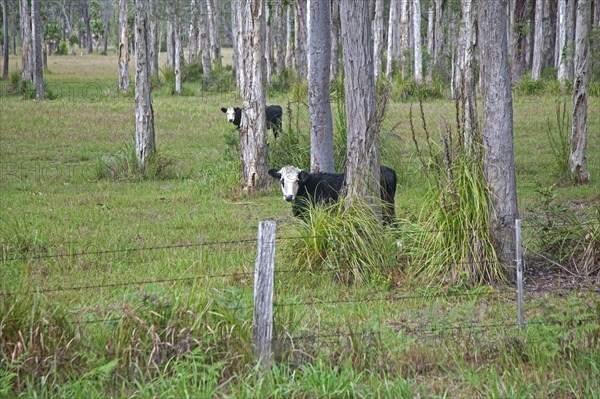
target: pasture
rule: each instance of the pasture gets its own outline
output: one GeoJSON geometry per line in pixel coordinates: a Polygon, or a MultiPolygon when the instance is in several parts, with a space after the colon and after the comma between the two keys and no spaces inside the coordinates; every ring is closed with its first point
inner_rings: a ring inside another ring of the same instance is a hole
{"type": "MultiPolygon", "coordinates": [[[[41,102],[26,100],[11,91],[10,81],[0,81],[0,239],[3,259],[0,268],[0,397],[230,397],[312,398],[317,397],[597,397],[600,390],[600,297],[598,273],[583,279],[535,256],[536,223],[554,215],[556,203],[580,215],[593,215],[584,223],[596,223],[596,242],[600,193],[600,97],[589,97],[587,153],[591,184],[577,188],[558,175],[547,129],[556,132],[556,105],[570,97],[515,95],[515,151],[519,205],[523,222],[526,266],[525,331],[518,331],[515,293],[513,285],[428,287],[410,282],[397,264],[389,264],[390,272],[365,282],[343,283],[331,270],[296,269],[293,251],[301,234],[276,181],[267,191],[251,197],[241,193],[236,130],[219,108],[242,103],[233,88],[226,90],[226,83],[184,83],[184,96],[171,95],[167,84],[157,88],[153,96],[157,146],[169,172],[163,179],[107,178],[101,175],[107,159],[127,158],[135,128],[133,94],[118,94],[116,56],[50,56],[46,82],[55,99],[41,102]],[[269,372],[260,372],[253,358],[251,341],[253,273],[258,222],[266,220],[277,221],[275,293],[274,362],[269,372]]],[[[409,118],[412,106],[415,133],[423,140],[418,101],[390,101],[382,129],[383,162],[397,171],[396,214],[400,221],[415,219],[429,186],[415,153],[409,118]]],[[[450,99],[429,99],[423,103],[429,131],[437,143],[446,123],[453,126],[456,108],[450,99]]],[[[266,103],[284,106],[284,133],[290,122],[286,104],[295,97],[287,90],[268,90],[266,103]]],[[[291,104],[297,128],[308,134],[307,107],[291,104]]]]}

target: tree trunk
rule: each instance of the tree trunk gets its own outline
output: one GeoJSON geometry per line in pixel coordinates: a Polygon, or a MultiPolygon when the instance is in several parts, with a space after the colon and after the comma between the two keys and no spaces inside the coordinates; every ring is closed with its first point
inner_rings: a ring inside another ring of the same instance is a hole
{"type": "Polygon", "coordinates": [[[381,207],[379,201],[375,200],[379,191],[380,162],[379,155],[378,121],[375,98],[375,85],[373,69],[373,56],[368,1],[342,1],[340,8],[344,65],[344,79],[346,98],[347,132],[346,188],[346,206],[351,207],[356,199],[363,200],[370,205],[376,215],[381,219],[381,207]]]}
{"type": "Polygon", "coordinates": [[[283,10],[282,0],[274,0],[275,28],[274,36],[275,46],[277,51],[276,56],[276,70],[275,72],[278,77],[282,78],[285,67],[285,46],[283,10]]]}
{"type": "Polygon", "coordinates": [[[544,4],[543,17],[543,49],[542,68],[550,66],[554,67],[554,55],[556,36],[555,24],[556,14],[556,10],[552,3],[556,3],[556,1],[545,0],[544,4]]]}
{"type": "Polygon", "coordinates": [[[309,52],[308,57],[308,97],[310,120],[311,144],[311,172],[334,172],[333,137],[333,129],[329,87],[330,77],[330,59],[331,55],[330,36],[330,2],[319,0],[309,0],[308,11],[309,18],[308,43],[309,52]]]}
{"type": "Polygon", "coordinates": [[[129,89],[130,82],[129,77],[128,64],[130,59],[129,48],[128,16],[128,4],[127,0],[119,0],[119,16],[120,38],[118,62],[119,80],[119,90],[125,91],[129,89]]]}
{"type": "Polygon", "coordinates": [[[196,0],[190,0],[190,9],[191,19],[189,29],[189,52],[188,59],[190,64],[195,63],[198,51],[197,49],[198,39],[198,9],[196,0]]]}
{"type": "Polygon", "coordinates": [[[302,80],[307,77],[307,38],[308,34],[307,23],[307,0],[297,0],[296,3],[295,37],[295,62],[297,79],[302,80]]]}
{"type": "MultiPolygon", "coordinates": [[[[167,54],[166,67],[167,69],[174,68],[175,60],[175,44],[174,29],[175,29],[174,25],[173,16],[172,5],[167,5],[167,35],[166,40],[167,54]]],[[[167,4],[171,4],[170,2],[167,4]]]]}
{"type": "Polygon", "coordinates": [[[564,92],[567,78],[566,48],[566,25],[567,9],[566,0],[558,0],[557,9],[557,28],[556,51],[557,59],[556,63],[557,71],[557,77],[561,88],[564,92]]]}
{"type": "MultiPolygon", "coordinates": [[[[211,55],[212,61],[215,67],[219,70],[222,66],[221,51],[220,37],[219,32],[219,27],[218,23],[220,19],[220,9],[213,0],[206,0],[207,17],[209,25],[209,31],[211,55]]],[[[218,5],[222,4],[219,0],[218,5]]]]}
{"type": "Polygon", "coordinates": [[[249,194],[253,194],[257,190],[266,186],[267,181],[268,155],[266,141],[265,86],[265,73],[263,44],[265,37],[265,5],[264,0],[244,0],[242,4],[244,17],[242,27],[243,34],[244,84],[242,92],[243,101],[242,119],[240,129],[240,144],[243,186],[243,190],[249,194]]]}
{"type": "Polygon", "coordinates": [[[245,60],[244,56],[245,52],[244,43],[244,20],[245,22],[244,14],[245,10],[241,3],[238,2],[235,7],[233,14],[234,14],[236,19],[237,33],[236,45],[237,59],[236,69],[237,71],[237,78],[240,94],[243,98],[244,89],[245,85],[245,60]]]}
{"type": "Polygon", "coordinates": [[[45,98],[43,72],[44,68],[42,54],[42,33],[40,11],[40,0],[31,0],[31,10],[32,32],[33,63],[33,81],[36,92],[36,97],[39,101],[45,98]]]}
{"type": "Polygon", "coordinates": [[[410,46],[411,39],[410,38],[410,7],[410,0],[401,0],[399,13],[400,21],[397,44],[396,45],[397,49],[392,52],[395,54],[394,59],[400,59],[402,77],[406,78],[408,73],[407,69],[409,66],[409,54],[413,52],[410,46]]]}
{"type": "Polygon", "coordinates": [[[292,25],[293,15],[293,9],[292,5],[287,2],[285,6],[286,10],[286,39],[285,62],[286,68],[290,70],[293,68],[293,44],[292,37],[293,29],[292,25]]]}
{"type": "Polygon", "coordinates": [[[566,39],[566,69],[567,79],[573,79],[574,73],[574,51],[575,43],[574,39],[575,33],[575,6],[576,0],[567,0],[566,33],[565,37],[566,39]]]}
{"type": "Polygon", "coordinates": [[[484,111],[483,134],[484,156],[484,173],[490,192],[491,203],[489,204],[491,237],[499,261],[507,265],[512,264],[515,258],[513,227],[518,215],[513,140],[513,110],[508,59],[506,11],[506,0],[480,0],[478,17],[481,79],[482,83],[482,96],[484,111]]]}
{"type": "Polygon", "coordinates": [[[182,94],[181,82],[182,80],[182,58],[183,52],[181,36],[181,12],[180,7],[179,0],[174,1],[176,8],[174,18],[174,32],[175,54],[174,66],[175,80],[175,94],[182,94]]]}
{"type": "Polygon", "coordinates": [[[397,46],[396,42],[398,37],[398,3],[393,0],[390,4],[388,23],[387,47],[386,56],[386,75],[388,79],[391,79],[393,71],[393,63],[395,59],[395,49],[397,46]]]}
{"type": "Polygon", "coordinates": [[[273,64],[273,60],[274,56],[273,51],[273,41],[272,36],[274,33],[271,27],[272,21],[271,10],[271,6],[267,5],[265,8],[265,22],[266,20],[265,29],[266,30],[264,48],[265,52],[264,54],[265,58],[266,82],[267,86],[271,86],[273,71],[274,71],[273,64]]]}
{"type": "Polygon", "coordinates": [[[199,27],[200,33],[199,37],[202,68],[204,77],[210,76],[212,70],[211,57],[211,41],[210,34],[209,17],[207,7],[207,0],[200,0],[198,4],[199,8],[199,18],[200,16],[199,27]]]}
{"type": "Polygon", "coordinates": [[[421,27],[421,9],[420,0],[413,0],[413,34],[414,56],[414,73],[415,81],[419,84],[423,84],[422,52],[421,27]]]}
{"type": "Polygon", "coordinates": [[[86,41],[88,55],[93,53],[93,45],[91,25],[90,4],[89,0],[85,0],[84,5],[83,3],[84,17],[86,32],[86,41]]]}
{"type": "Polygon", "coordinates": [[[383,21],[384,0],[375,0],[375,13],[373,22],[374,48],[374,69],[375,79],[377,79],[382,70],[383,36],[384,32],[383,21]]]}
{"type": "Polygon", "coordinates": [[[572,125],[570,143],[570,155],[569,162],[570,170],[577,184],[585,184],[589,182],[589,172],[587,168],[586,154],[587,134],[587,101],[589,45],[590,27],[590,17],[591,7],[590,0],[578,0],[576,22],[575,48],[574,71],[573,98],[573,106],[572,125]]]}
{"type": "Polygon", "coordinates": [[[341,28],[340,25],[340,0],[331,0],[331,31],[330,35],[331,39],[330,78],[333,81],[337,80],[339,72],[339,55],[340,33],[341,28]]]}
{"type": "Polygon", "coordinates": [[[4,36],[3,39],[3,71],[2,76],[4,80],[8,79],[9,73],[9,54],[10,50],[9,37],[9,32],[8,3],[7,5],[8,0],[2,0],[3,25],[4,36]]]}
{"type": "Polygon", "coordinates": [[[528,18],[527,17],[527,0],[516,0],[514,10],[514,23],[512,33],[512,49],[513,58],[511,72],[511,81],[513,86],[517,85],[525,74],[527,69],[527,39],[526,30],[528,18]]]}
{"type": "Polygon", "coordinates": [[[149,14],[150,18],[149,25],[149,49],[150,75],[154,77],[158,78],[159,71],[159,67],[158,56],[160,52],[160,45],[161,41],[160,38],[161,34],[157,31],[158,19],[158,13],[157,4],[158,0],[149,0],[149,14]]]}
{"type": "Polygon", "coordinates": [[[435,21],[434,25],[435,37],[435,41],[433,59],[434,65],[439,68],[441,65],[442,60],[441,53],[443,45],[444,39],[442,24],[443,20],[442,19],[443,15],[442,6],[442,0],[434,0],[435,8],[435,21]]]}
{"type": "Polygon", "coordinates": [[[431,2],[428,9],[427,32],[427,48],[428,60],[426,68],[426,75],[425,79],[428,84],[432,82],[433,74],[433,65],[434,57],[433,59],[435,39],[435,35],[434,26],[435,28],[434,19],[434,6],[433,2],[431,2]]]}
{"type": "Polygon", "coordinates": [[[33,57],[31,19],[31,13],[28,0],[21,0],[20,24],[21,26],[22,50],[22,67],[21,80],[25,82],[33,83],[34,65],[33,57]]]}
{"type": "Polygon", "coordinates": [[[237,12],[238,5],[237,0],[231,0],[230,6],[231,12],[231,25],[232,47],[232,64],[234,76],[239,89],[243,86],[240,83],[240,70],[238,66],[240,57],[238,41],[239,37],[239,30],[237,12]]]}
{"type": "Polygon", "coordinates": [[[543,30],[543,8],[545,0],[536,0],[535,15],[535,20],[533,44],[532,73],[531,78],[535,81],[539,80],[541,76],[543,57],[544,44],[543,37],[544,39],[543,30]]]}
{"type": "Polygon", "coordinates": [[[475,55],[477,22],[475,13],[477,2],[472,0],[462,0],[462,21],[459,40],[457,80],[458,82],[456,94],[461,100],[462,108],[462,131],[464,146],[470,152],[475,153],[475,144],[477,140],[478,125],[477,116],[476,91],[475,55]]]}
{"type": "Polygon", "coordinates": [[[112,5],[112,1],[105,1],[103,5],[103,27],[104,31],[103,38],[103,50],[102,54],[107,56],[107,50],[109,38],[110,28],[110,9],[112,5]]]}
{"type": "Polygon", "coordinates": [[[154,120],[152,101],[152,95],[150,69],[150,61],[148,55],[149,50],[148,33],[149,28],[148,11],[148,0],[136,0],[134,3],[134,16],[135,46],[134,59],[136,71],[135,78],[136,152],[139,166],[143,174],[146,170],[148,159],[155,150],[155,143],[154,120]]]}

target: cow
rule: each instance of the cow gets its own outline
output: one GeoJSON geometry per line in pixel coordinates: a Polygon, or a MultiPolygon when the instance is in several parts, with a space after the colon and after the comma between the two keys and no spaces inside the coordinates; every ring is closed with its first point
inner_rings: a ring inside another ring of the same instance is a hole
{"type": "MultiPolygon", "coordinates": [[[[277,138],[282,129],[282,118],[283,110],[281,106],[277,105],[268,105],[266,108],[266,112],[267,128],[272,130],[275,138],[277,138]]],[[[239,130],[241,123],[242,113],[242,109],[238,107],[232,107],[230,106],[226,108],[222,107],[221,111],[226,114],[227,120],[235,125],[239,130]]]]}
{"type": "MultiPolygon", "coordinates": [[[[310,173],[293,166],[288,165],[280,169],[270,169],[267,174],[280,181],[284,200],[292,203],[292,212],[295,217],[305,218],[307,209],[310,204],[324,204],[337,202],[345,181],[345,174],[335,173],[310,173]]],[[[394,205],[397,180],[396,172],[389,167],[381,166],[380,171],[380,184],[381,188],[380,197],[383,202],[383,221],[385,225],[393,222],[395,214],[394,205]]]]}

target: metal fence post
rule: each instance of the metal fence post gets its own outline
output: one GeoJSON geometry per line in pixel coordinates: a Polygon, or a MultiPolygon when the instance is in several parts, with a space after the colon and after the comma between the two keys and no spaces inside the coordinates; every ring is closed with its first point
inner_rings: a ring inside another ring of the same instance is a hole
{"type": "Polygon", "coordinates": [[[265,370],[269,368],[271,357],[271,352],[273,313],[274,257],[275,253],[276,223],[271,221],[259,222],[258,233],[257,255],[256,258],[254,280],[254,314],[252,332],[252,337],[255,357],[265,370]]]}
{"type": "Polygon", "coordinates": [[[521,237],[521,220],[516,218],[515,223],[515,233],[516,255],[517,283],[517,287],[518,313],[518,324],[521,331],[524,329],[523,302],[523,277],[522,260],[521,237]]]}

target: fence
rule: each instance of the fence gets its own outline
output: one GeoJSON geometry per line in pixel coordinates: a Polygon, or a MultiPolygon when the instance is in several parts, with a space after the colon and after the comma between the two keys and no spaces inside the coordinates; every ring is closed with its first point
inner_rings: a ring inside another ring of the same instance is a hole
{"type": "MultiPolygon", "coordinates": [[[[169,245],[108,250],[72,251],[55,254],[39,254],[24,256],[11,256],[7,250],[3,251],[3,265],[18,261],[40,261],[50,259],[74,258],[92,256],[111,256],[117,254],[146,253],[154,251],[187,250],[195,248],[219,248],[237,246],[232,252],[240,252],[239,246],[256,245],[256,254],[254,271],[241,271],[230,273],[199,274],[190,276],[169,278],[146,278],[140,280],[41,288],[28,290],[0,292],[0,296],[7,300],[21,295],[50,294],[71,291],[110,289],[122,287],[141,286],[157,284],[184,283],[200,280],[254,278],[254,300],[252,305],[241,305],[236,308],[253,308],[252,343],[256,359],[264,368],[268,367],[273,355],[273,340],[274,312],[282,308],[319,306],[328,305],[334,306],[361,303],[366,305],[376,302],[396,302],[414,300],[432,301],[440,297],[451,297],[468,299],[504,295],[516,296],[517,310],[513,322],[465,322],[445,324],[417,323],[400,323],[390,326],[390,331],[417,337],[421,339],[451,336],[464,333],[483,333],[495,330],[512,330],[516,328],[522,332],[526,325],[546,324],[544,325],[560,324],[564,322],[557,319],[534,320],[526,321],[523,308],[523,268],[521,230],[521,221],[517,220],[515,227],[515,239],[516,290],[509,288],[472,292],[441,292],[391,295],[388,289],[373,293],[369,298],[341,298],[325,300],[312,299],[293,302],[273,303],[275,274],[303,273],[298,270],[281,268],[275,269],[276,231],[276,222],[263,222],[259,223],[257,239],[188,243],[169,245]]],[[[292,336],[289,340],[334,340],[350,335],[337,325],[307,334],[292,336]]],[[[83,320],[76,323],[85,324],[117,322],[123,317],[108,317],[92,320],[83,320]]],[[[381,331],[367,329],[357,332],[352,332],[353,337],[381,334],[381,331]]],[[[280,239],[294,240],[300,237],[281,237],[280,239]]],[[[250,255],[252,251],[243,251],[250,255]]]]}

